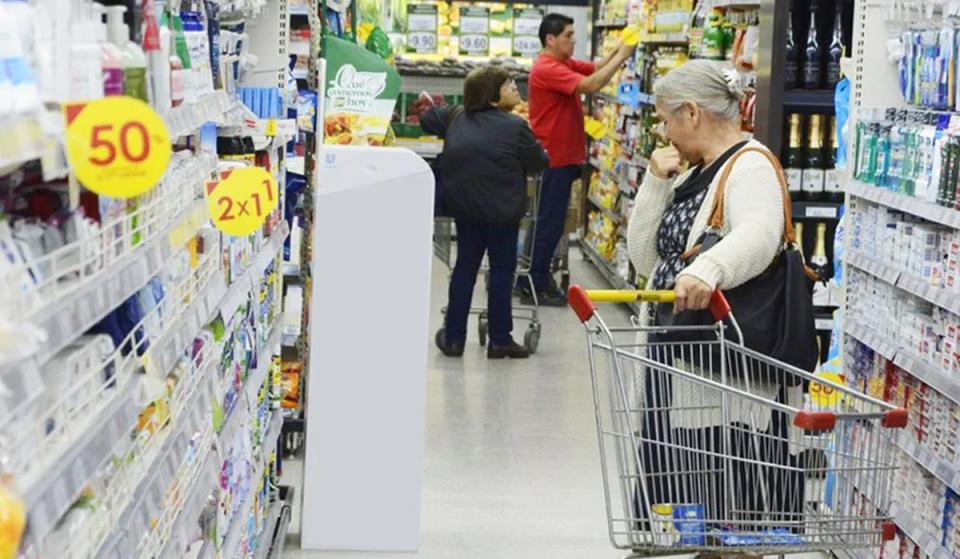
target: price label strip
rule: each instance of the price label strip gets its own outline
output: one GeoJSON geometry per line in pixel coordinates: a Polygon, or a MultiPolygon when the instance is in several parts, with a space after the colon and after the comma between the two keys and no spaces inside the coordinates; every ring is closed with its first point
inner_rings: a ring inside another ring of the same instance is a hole
{"type": "Polygon", "coordinates": [[[438,28],[438,9],[436,4],[407,4],[407,51],[425,54],[437,53],[438,44],[437,36],[438,28]]]}
{"type": "Polygon", "coordinates": [[[98,194],[115,198],[133,198],[148,192],[159,182],[167,167],[171,154],[171,143],[168,130],[160,116],[146,103],[130,97],[115,96],[87,102],[67,104],[63,109],[66,125],[66,151],[71,168],[79,181],[88,189],[98,194]]]}
{"type": "Polygon", "coordinates": [[[526,8],[522,9],[516,8],[514,12],[513,27],[513,57],[536,57],[542,47],[539,37],[539,27],[544,16],[544,10],[540,8],[526,8]]]}
{"type": "Polygon", "coordinates": [[[206,189],[207,205],[213,224],[221,231],[232,236],[244,236],[252,234],[265,222],[267,217],[277,205],[279,193],[276,181],[265,169],[258,167],[231,170],[222,180],[209,182],[206,189]]]}

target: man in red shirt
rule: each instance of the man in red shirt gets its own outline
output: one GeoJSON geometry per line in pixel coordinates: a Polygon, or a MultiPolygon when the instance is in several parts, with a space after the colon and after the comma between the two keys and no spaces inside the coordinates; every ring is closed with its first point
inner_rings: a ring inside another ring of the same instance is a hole
{"type": "MultiPolygon", "coordinates": [[[[531,273],[539,304],[551,306],[564,306],[566,302],[565,294],[559,291],[550,275],[550,265],[563,231],[573,182],[581,175],[580,167],[586,160],[581,94],[596,93],[606,85],[621,66],[633,53],[635,48],[621,44],[597,64],[572,59],[575,44],[573,19],[561,14],[548,14],[539,27],[539,35],[543,48],[531,71],[528,88],[531,127],[549,155],[549,168],[543,173],[531,268],[531,273]]],[[[520,295],[523,303],[530,304],[533,299],[528,289],[520,295]]]]}

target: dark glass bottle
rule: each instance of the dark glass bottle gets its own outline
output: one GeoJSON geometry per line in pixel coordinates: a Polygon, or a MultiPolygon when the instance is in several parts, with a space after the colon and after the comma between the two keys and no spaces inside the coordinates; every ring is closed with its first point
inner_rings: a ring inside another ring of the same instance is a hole
{"type": "Polygon", "coordinates": [[[837,2],[832,39],[826,54],[827,61],[826,82],[826,87],[833,90],[840,79],[840,65],[845,49],[843,42],[842,29],[842,19],[841,2],[837,2]]]}
{"type": "Polygon", "coordinates": [[[803,53],[802,76],[802,81],[804,89],[820,89],[822,81],[822,67],[823,51],[818,39],[817,22],[817,4],[812,2],[810,12],[810,23],[803,53]]]}
{"type": "Polygon", "coordinates": [[[792,9],[788,14],[788,25],[787,29],[784,80],[784,86],[786,90],[795,89],[798,85],[800,61],[800,53],[795,41],[793,27],[792,9]]]}

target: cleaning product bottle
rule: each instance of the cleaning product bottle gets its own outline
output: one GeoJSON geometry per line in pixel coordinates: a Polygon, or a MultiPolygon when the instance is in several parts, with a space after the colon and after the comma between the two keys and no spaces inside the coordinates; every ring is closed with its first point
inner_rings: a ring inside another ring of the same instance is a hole
{"type": "Polygon", "coordinates": [[[145,57],[141,48],[134,42],[130,40],[129,28],[123,21],[126,6],[109,6],[107,10],[107,18],[110,40],[121,53],[121,61],[123,69],[123,91],[125,95],[146,101],[148,100],[145,57]]]}
{"type": "Polygon", "coordinates": [[[101,50],[100,57],[103,80],[103,92],[105,96],[111,96],[124,95],[124,73],[121,59],[123,55],[118,45],[108,39],[108,24],[104,20],[104,15],[107,9],[102,4],[94,3],[93,8],[95,26],[97,31],[96,38],[101,50]]]}
{"type": "Polygon", "coordinates": [[[160,110],[165,111],[173,106],[171,88],[172,90],[170,58],[172,37],[169,22],[165,12],[159,6],[160,14],[158,31],[159,35],[159,50],[147,52],[148,65],[153,81],[154,103],[160,110]]]}
{"type": "Polygon", "coordinates": [[[78,14],[71,27],[69,57],[70,61],[69,90],[69,100],[85,100],[103,98],[103,77],[101,63],[101,50],[95,39],[96,35],[96,30],[92,16],[92,7],[90,2],[86,0],[76,0],[72,12],[78,14]]]}
{"type": "MultiPolygon", "coordinates": [[[[174,55],[179,58],[181,67],[180,73],[183,86],[183,100],[188,103],[195,102],[197,97],[195,84],[191,70],[191,61],[184,31],[184,24],[180,15],[176,14],[171,14],[172,23],[174,55]]],[[[174,75],[178,71],[171,65],[171,70],[174,75]]],[[[171,80],[176,80],[175,75],[171,80]]]]}

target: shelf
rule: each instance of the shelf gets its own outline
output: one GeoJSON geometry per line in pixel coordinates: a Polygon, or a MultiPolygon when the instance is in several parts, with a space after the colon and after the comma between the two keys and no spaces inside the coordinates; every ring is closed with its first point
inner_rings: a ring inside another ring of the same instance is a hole
{"type": "Polygon", "coordinates": [[[793,89],[784,92],[783,102],[786,107],[799,107],[804,108],[827,109],[833,110],[835,93],[833,90],[815,90],[793,89]]]}
{"type": "Polygon", "coordinates": [[[844,321],[844,327],[845,331],[879,353],[884,357],[949,398],[955,402],[960,403],[960,378],[945,373],[941,368],[924,361],[908,349],[900,346],[895,342],[880,335],[854,317],[849,315],[844,321]]]}
{"type": "Polygon", "coordinates": [[[890,208],[899,210],[932,222],[938,223],[956,229],[960,229],[960,211],[926,202],[898,193],[855,180],[850,180],[846,186],[846,191],[852,195],[890,208]]]}
{"type": "Polygon", "coordinates": [[[653,44],[676,45],[685,45],[689,43],[689,38],[687,34],[680,32],[676,32],[674,33],[661,33],[641,34],[640,43],[653,44]]]}
{"type": "Polygon", "coordinates": [[[624,18],[617,18],[619,19],[607,20],[598,20],[593,24],[594,28],[602,29],[613,28],[621,28],[626,27],[628,21],[624,18]]]}
{"type": "Polygon", "coordinates": [[[954,464],[937,456],[925,446],[919,444],[913,440],[904,441],[902,435],[898,441],[898,446],[914,460],[934,475],[955,492],[960,492],[960,472],[954,464]]]}
{"type": "Polygon", "coordinates": [[[839,210],[843,202],[817,201],[791,201],[793,216],[796,219],[819,219],[836,220],[839,216],[839,210]]]}
{"type": "Polygon", "coordinates": [[[140,386],[139,378],[131,378],[107,407],[96,416],[95,421],[71,446],[69,450],[42,473],[42,477],[24,488],[24,502],[30,525],[30,538],[35,543],[43,542],[91,479],[113,454],[117,442],[123,440],[134,426],[142,408],[138,401],[140,386]]]}
{"type": "Polygon", "coordinates": [[[278,498],[271,503],[267,516],[268,520],[258,539],[258,544],[253,556],[256,559],[267,559],[274,542],[276,532],[281,523],[281,518],[285,513],[286,503],[278,498]]]}
{"type": "Polygon", "coordinates": [[[263,246],[247,268],[239,274],[221,299],[217,309],[225,323],[232,317],[242,304],[248,300],[253,289],[258,284],[263,273],[281,250],[289,232],[289,225],[284,219],[265,242],[263,246]]]}
{"type": "MultiPolygon", "coordinates": [[[[590,260],[613,288],[622,290],[633,289],[637,288],[632,286],[615,272],[612,264],[608,262],[593,249],[586,240],[581,240],[580,245],[584,255],[590,260]]],[[[635,304],[626,304],[634,313],[639,314],[640,305],[635,304]]]]}
{"type": "Polygon", "coordinates": [[[201,466],[199,475],[187,495],[189,495],[174,519],[173,529],[163,545],[163,551],[158,557],[174,557],[177,555],[171,545],[180,546],[193,537],[193,525],[197,523],[207,504],[209,496],[219,487],[220,463],[218,453],[212,452],[207,455],[206,462],[201,466]],[[208,472],[205,477],[203,472],[208,472]]]}
{"type": "Polygon", "coordinates": [[[960,314],[960,293],[955,293],[943,288],[935,286],[920,278],[898,270],[857,250],[850,250],[846,260],[851,265],[905,291],[914,295],[955,314],[960,314]]]}
{"type": "Polygon", "coordinates": [[[592,195],[588,195],[588,199],[592,204],[595,207],[600,210],[609,218],[615,223],[619,225],[622,220],[621,216],[617,214],[614,210],[606,207],[601,204],[601,201],[592,195]]]}
{"type": "Polygon", "coordinates": [[[725,8],[757,8],[761,6],[761,0],[716,0],[714,7],[725,8]]]}
{"type": "MultiPolygon", "coordinates": [[[[256,487],[252,486],[231,521],[222,547],[220,556],[226,558],[237,557],[238,546],[242,538],[243,531],[241,526],[246,526],[256,487]]],[[[268,428],[263,440],[263,444],[260,455],[261,460],[255,465],[254,472],[250,479],[252,484],[258,484],[265,473],[267,459],[275,449],[282,429],[282,411],[278,409],[272,412],[268,428]]]]}
{"type": "Polygon", "coordinates": [[[912,514],[906,511],[900,510],[899,506],[895,505],[891,508],[891,513],[897,526],[912,540],[918,544],[931,559],[952,559],[953,555],[940,542],[940,538],[929,533],[919,524],[912,514]]]}
{"type": "MultiPolygon", "coordinates": [[[[249,404],[256,401],[256,395],[270,369],[271,364],[272,348],[279,343],[281,329],[279,323],[272,325],[267,341],[259,347],[257,352],[258,364],[255,370],[250,371],[232,407],[227,413],[217,438],[225,444],[229,444],[242,426],[244,415],[249,415],[249,404]]],[[[223,401],[222,392],[217,395],[219,401],[223,401]]]]}
{"type": "Polygon", "coordinates": [[[185,103],[173,108],[165,115],[164,120],[169,130],[171,138],[175,138],[193,133],[201,126],[208,122],[214,122],[221,125],[224,121],[226,113],[234,106],[234,102],[223,89],[205,95],[193,103],[185,103]]]}

